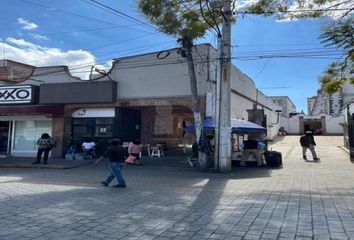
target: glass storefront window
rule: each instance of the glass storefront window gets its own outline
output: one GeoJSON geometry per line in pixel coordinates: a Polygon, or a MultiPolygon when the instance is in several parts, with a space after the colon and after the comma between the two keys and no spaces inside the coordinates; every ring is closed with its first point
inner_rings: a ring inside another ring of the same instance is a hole
{"type": "Polygon", "coordinates": [[[52,128],[52,124],[51,121],[42,120],[39,120],[35,121],[15,121],[14,135],[13,150],[30,151],[38,149],[36,143],[37,139],[41,136],[41,134],[46,132],[50,134],[51,135],[52,128]]]}
{"type": "Polygon", "coordinates": [[[76,140],[82,139],[88,137],[112,137],[113,135],[113,118],[74,118],[73,121],[73,138],[76,140]]]}

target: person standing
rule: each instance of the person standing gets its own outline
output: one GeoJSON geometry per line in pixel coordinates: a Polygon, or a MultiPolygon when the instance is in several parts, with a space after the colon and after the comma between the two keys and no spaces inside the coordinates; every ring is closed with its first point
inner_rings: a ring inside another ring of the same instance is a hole
{"type": "Polygon", "coordinates": [[[245,161],[246,163],[246,161],[250,155],[254,155],[257,160],[257,166],[261,167],[262,166],[263,166],[262,152],[265,148],[266,145],[263,143],[259,141],[252,139],[247,139],[249,140],[245,140],[241,145],[241,149],[243,149],[242,157],[241,159],[240,166],[246,166],[245,161]]]}
{"type": "Polygon", "coordinates": [[[206,168],[213,168],[214,164],[214,150],[215,145],[212,143],[214,139],[214,137],[212,134],[208,134],[204,136],[204,134],[203,133],[199,142],[199,149],[202,154],[203,155],[199,157],[202,159],[206,158],[205,159],[206,163],[206,168]]]}
{"type": "Polygon", "coordinates": [[[110,167],[110,175],[105,179],[107,180],[100,182],[104,186],[109,186],[110,182],[115,178],[117,179],[118,184],[113,186],[116,187],[124,188],[126,187],[126,183],[124,178],[122,174],[122,170],[124,163],[125,159],[129,156],[128,152],[126,148],[122,147],[122,143],[119,139],[115,139],[111,141],[111,146],[98,160],[97,158],[96,164],[100,163],[99,162],[105,158],[109,158],[110,162],[109,169],[110,167]]]}
{"type": "Polygon", "coordinates": [[[310,150],[312,154],[313,158],[314,161],[318,161],[319,159],[316,154],[315,149],[316,144],[314,139],[312,131],[306,131],[304,135],[300,137],[300,143],[302,147],[302,151],[303,159],[306,160],[307,160],[306,153],[307,149],[311,149],[310,150]]]}
{"type": "Polygon", "coordinates": [[[44,153],[43,160],[43,164],[47,164],[48,163],[48,159],[49,153],[54,146],[55,144],[54,140],[52,139],[48,133],[43,133],[36,143],[38,146],[36,161],[32,163],[35,164],[40,164],[43,153],[44,153]]]}
{"type": "Polygon", "coordinates": [[[140,154],[142,150],[141,145],[141,143],[139,139],[137,139],[129,143],[128,148],[128,152],[131,156],[135,157],[135,163],[136,165],[140,165],[140,154]]]}

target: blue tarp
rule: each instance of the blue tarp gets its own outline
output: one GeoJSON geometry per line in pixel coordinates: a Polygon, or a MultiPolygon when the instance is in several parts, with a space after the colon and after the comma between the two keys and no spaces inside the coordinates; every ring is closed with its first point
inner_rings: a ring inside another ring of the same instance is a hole
{"type": "MultiPolygon", "coordinates": [[[[231,123],[232,133],[238,134],[257,133],[267,132],[267,129],[259,125],[249,121],[240,119],[231,119],[231,123]]],[[[203,126],[203,130],[208,131],[214,131],[215,125],[215,120],[210,118],[208,119],[203,120],[202,124],[203,126]]],[[[195,126],[196,125],[193,124],[189,125],[185,128],[183,129],[187,132],[191,132],[195,131],[195,126]]]]}

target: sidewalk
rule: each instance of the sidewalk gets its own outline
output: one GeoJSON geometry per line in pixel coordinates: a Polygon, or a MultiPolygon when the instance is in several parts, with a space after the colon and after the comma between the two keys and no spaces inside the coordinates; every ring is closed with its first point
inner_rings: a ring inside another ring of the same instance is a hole
{"type": "Polygon", "coordinates": [[[47,165],[41,164],[33,164],[31,163],[35,161],[35,158],[17,157],[10,157],[6,158],[0,158],[0,168],[37,168],[58,169],[69,169],[87,165],[95,163],[91,160],[76,160],[54,159],[49,159],[47,165]]]}
{"type": "Polygon", "coordinates": [[[354,239],[354,164],[350,162],[348,153],[341,149],[342,137],[330,136],[314,136],[317,143],[316,151],[321,161],[314,162],[308,152],[308,162],[302,159],[299,136],[287,136],[279,141],[269,143],[273,150],[282,151],[284,167],[280,168],[234,167],[232,173],[224,174],[209,172],[204,173],[190,167],[184,157],[152,158],[143,158],[143,166],[126,166],[123,170],[128,188],[101,187],[99,183],[108,175],[107,162],[58,171],[54,169],[30,168],[0,168],[0,240],[87,240],[110,239],[199,240],[207,239],[240,240],[291,240],[337,240],[354,239]]]}

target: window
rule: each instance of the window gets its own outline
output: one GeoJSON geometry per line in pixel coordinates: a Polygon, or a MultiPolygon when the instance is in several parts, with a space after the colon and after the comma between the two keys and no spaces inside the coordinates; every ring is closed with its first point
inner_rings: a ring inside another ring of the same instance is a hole
{"type": "Polygon", "coordinates": [[[39,120],[35,121],[15,121],[14,136],[13,149],[16,150],[36,150],[37,148],[36,142],[39,137],[40,137],[42,133],[49,133],[51,136],[52,129],[52,125],[51,121],[42,120],[39,120]]]}
{"type": "Polygon", "coordinates": [[[77,140],[80,139],[88,137],[112,137],[113,135],[113,118],[74,118],[72,128],[73,126],[73,138],[77,140]]]}

